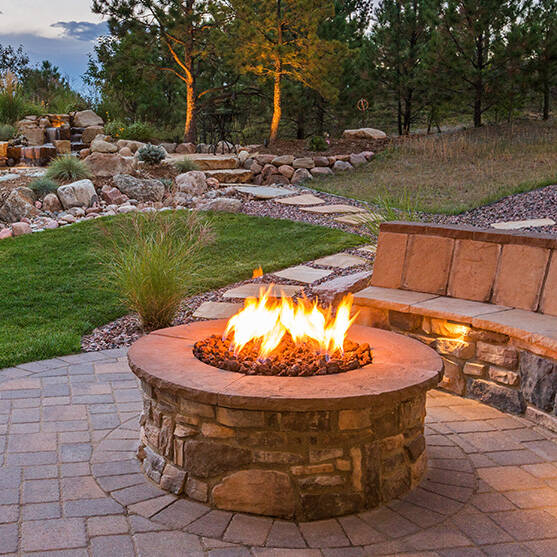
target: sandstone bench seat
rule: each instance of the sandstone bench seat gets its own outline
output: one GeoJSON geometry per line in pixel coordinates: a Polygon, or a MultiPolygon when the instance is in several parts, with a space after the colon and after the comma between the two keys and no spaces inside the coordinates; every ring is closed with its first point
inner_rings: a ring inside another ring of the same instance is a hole
{"type": "Polygon", "coordinates": [[[370,286],[355,294],[354,303],[363,314],[359,322],[367,320],[365,308],[373,308],[426,316],[469,325],[473,327],[507,335],[525,343],[533,352],[545,356],[557,358],[557,317],[498,305],[442,296],[437,296],[426,293],[370,286]]]}
{"type": "Polygon", "coordinates": [[[371,285],[355,294],[354,309],[359,311],[357,323],[396,331],[416,338],[436,349],[444,361],[443,387],[460,395],[472,397],[507,411],[526,414],[557,431],[557,238],[549,235],[484,230],[468,227],[415,223],[391,222],[381,224],[371,285]]]}

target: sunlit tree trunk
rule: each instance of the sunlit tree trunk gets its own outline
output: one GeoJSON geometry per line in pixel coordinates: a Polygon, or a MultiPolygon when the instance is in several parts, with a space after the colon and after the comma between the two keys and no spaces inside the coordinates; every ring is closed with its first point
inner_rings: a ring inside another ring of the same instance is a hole
{"type": "Polygon", "coordinates": [[[278,58],[275,67],[273,102],[273,114],[270,132],[270,143],[274,142],[277,138],[279,125],[282,111],[281,102],[281,86],[282,66],[280,61],[278,58]]]}
{"type": "Polygon", "coordinates": [[[195,91],[193,83],[186,83],[186,117],[184,131],[184,138],[185,142],[191,142],[195,143],[196,139],[195,126],[195,91]]]}

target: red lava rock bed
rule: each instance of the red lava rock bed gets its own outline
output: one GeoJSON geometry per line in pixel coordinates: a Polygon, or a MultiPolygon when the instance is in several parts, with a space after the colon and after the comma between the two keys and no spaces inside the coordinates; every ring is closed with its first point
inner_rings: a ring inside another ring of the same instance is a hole
{"type": "Polygon", "coordinates": [[[344,343],[344,353],[337,352],[330,357],[317,351],[310,343],[295,344],[290,335],[286,334],[277,348],[265,359],[259,359],[259,342],[251,341],[236,355],[230,346],[230,340],[214,335],[199,341],[194,346],[193,353],[198,359],[207,364],[224,370],[244,373],[248,375],[301,376],[324,375],[344,372],[362,367],[372,362],[372,352],[368,343],[359,344],[346,339],[344,343]]]}

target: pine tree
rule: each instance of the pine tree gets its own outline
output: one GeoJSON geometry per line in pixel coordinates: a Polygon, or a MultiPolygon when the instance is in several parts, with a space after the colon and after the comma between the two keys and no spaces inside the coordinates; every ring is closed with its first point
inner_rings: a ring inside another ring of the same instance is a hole
{"type": "Polygon", "coordinates": [[[372,38],[376,51],[376,69],[379,79],[383,86],[392,96],[396,104],[398,135],[408,135],[412,124],[423,105],[426,84],[426,59],[435,18],[435,6],[433,0],[382,0],[375,12],[376,23],[372,38]]]}
{"type": "Polygon", "coordinates": [[[440,40],[436,49],[446,73],[445,78],[446,87],[452,90],[455,96],[466,100],[473,112],[474,126],[479,128],[482,124],[482,115],[497,102],[501,84],[505,77],[505,69],[515,52],[509,45],[509,39],[525,10],[529,0],[447,0],[442,6],[441,15],[440,40]]]}
{"type": "Polygon", "coordinates": [[[204,60],[209,56],[210,32],[216,25],[212,16],[209,0],[93,0],[93,12],[108,16],[125,27],[135,25],[142,27],[153,36],[157,36],[168,51],[173,62],[172,66],[160,67],[161,70],[171,73],[186,84],[186,113],[184,131],[185,141],[195,141],[196,135],[195,117],[197,99],[207,91],[198,91],[198,80],[204,60]]]}
{"type": "Polygon", "coordinates": [[[318,32],[321,23],[333,15],[333,3],[329,0],[227,0],[225,4],[229,11],[231,24],[228,30],[233,52],[235,63],[241,73],[252,73],[266,80],[273,80],[273,113],[269,138],[271,142],[276,140],[282,113],[282,97],[283,79],[289,79],[302,84],[317,91],[325,97],[334,97],[336,90],[333,78],[334,67],[339,64],[344,52],[342,44],[337,41],[328,41],[319,37],[318,32]]]}
{"type": "Polygon", "coordinates": [[[540,0],[532,6],[526,19],[526,24],[532,43],[532,57],[529,69],[534,89],[542,94],[542,114],[544,120],[548,120],[551,108],[551,98],[552,90],[557,87],[557,6],[555,0],[540,0]]]}

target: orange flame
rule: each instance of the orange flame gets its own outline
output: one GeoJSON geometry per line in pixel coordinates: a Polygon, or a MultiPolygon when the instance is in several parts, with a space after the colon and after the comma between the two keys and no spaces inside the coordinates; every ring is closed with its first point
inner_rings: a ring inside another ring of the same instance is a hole
{"type": "Polygon", "coordinates": [[[259,267],[253,270],[252,277],[254,279],[263,276],[263,270],[261,266],[259,266],[259,267]]]}
{"type": "Polygon", "coordinates": [[[258,298],[247,298],[243,309],[229,319],[223,338],[232,336],[231,347],[237,355],[252,339],[259,342],[259,358],[265,359],[278,347],[284,336],[288,333],[295,344],[308,343],[314,345],[319,352],[332,356],[336,351],[342,354],[345,337],[356,316],[350,317],[353,296],[349,293],[340,303],[333,318],[331,307],[325,310],[320,308],[317,300],[311,303],[306,298],[295,301],[281,293],[280,300],[273,299],[271,295],[273,284],[266,289],[262,286],[258,298]]]}

